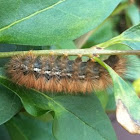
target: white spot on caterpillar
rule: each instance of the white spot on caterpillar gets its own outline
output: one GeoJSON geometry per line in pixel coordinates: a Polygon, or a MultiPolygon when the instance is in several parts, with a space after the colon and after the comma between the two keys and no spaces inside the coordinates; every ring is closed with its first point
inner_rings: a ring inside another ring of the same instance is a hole
{"type": "Polygon", "coordinates": [[[24,69],[28,70],[28,67],[26,65],[22,64],[21,63],[21,67],[26,68],[24,69]]]}
{"type": "Polygon", "coordinates": [[[36,68],[32,69],[36,72],[40,72],[42,70],[37,68],[36,68]]]}
{"type": "Polygon", "coordinates": [[[77,76],[81,79],[84,79],[85,77],[83,74],[82,76],[77,76]]]}

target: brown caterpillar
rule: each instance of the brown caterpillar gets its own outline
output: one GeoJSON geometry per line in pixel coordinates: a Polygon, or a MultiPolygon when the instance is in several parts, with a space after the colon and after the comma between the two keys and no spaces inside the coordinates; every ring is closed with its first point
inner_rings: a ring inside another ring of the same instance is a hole
{"type": "MultiPolygon", "coordinates": [[[[55,57],[57,56],[38,56],[32,55],[34,54],[30,52],[30,53],[23,55],[16,56],[11,59],[7,66],[7,73],[9,77],[14,82],[20,85],[22,85],[28,88],[33,88],[42,91],[56,92],[73,93],[75,94],[80,92],[81,93],[86,93],[86,92],[90,93],[95,90],[101,90],[105,89],[108,85],[110,85],[112,81],[106,69],[96,62],[94,62],[92,58],[87,61],[82,63],[82,58],[78,57],[74,60],[69,60],[67,56],[55,57]]],[[[116,55],[112,55],[107,59],[104,62],[114,69],[119,75],[123,75],[125,72],[125,68],[126,62],[125,58],[116,55]]]]}

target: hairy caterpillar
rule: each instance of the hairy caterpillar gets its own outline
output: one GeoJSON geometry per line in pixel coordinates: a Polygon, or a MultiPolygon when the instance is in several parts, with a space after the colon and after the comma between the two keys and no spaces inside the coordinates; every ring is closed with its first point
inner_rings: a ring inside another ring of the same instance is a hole
{"type": "MultiPolygon", "coordinates": [[[[83,62],[81,57],[77,57],[75,60],[71,60],[66,56],[65,55],[60,57],[52,56],[36,56],[32,53],[30,51],[30,53],[13,57],[7,65],[7,73],[10,79],[14,82],[20,85],[22,85],[28,88],[33,88],[42,91],[57,92],[72,93],[76,94],[77,93],[86,93],[86,92],[90,93],[94,90],[101,90],[105,88],[109,85],[110,85],[112,80],[111,79],[106,69],[96,62],[92,61],[94,60],[92,59],[87,60],[89,61],[83,62]]],[[[104,60],[104,62],[114,69],[118,74],[122,76],[125,72],[126,58],[115,55],[111,55],[108,59],[104,60]]]]}

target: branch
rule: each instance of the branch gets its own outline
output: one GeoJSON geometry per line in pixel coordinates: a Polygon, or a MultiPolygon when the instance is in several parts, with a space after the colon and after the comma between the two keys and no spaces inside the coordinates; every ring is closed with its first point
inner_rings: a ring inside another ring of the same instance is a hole
{"type": "MultiPolygon", "coordinates": [[[[140,55],[140,50],[107,50],[97,49],[93,48],[95,49],[73,49],[57,50],[39,50],[35,51],[37,50],[34,51],[33,49],[32,53],[36,55],[55,55],[59,56],[63,55],[74,56],[80,55],[84,56],[91,57],[98,55],[140,55]]],[[[30,51],[16,51],[14,52],[0,52],[0,58],[8,57],[12,57],[12,56],[25,54],[29,52],[30,51]]]]}

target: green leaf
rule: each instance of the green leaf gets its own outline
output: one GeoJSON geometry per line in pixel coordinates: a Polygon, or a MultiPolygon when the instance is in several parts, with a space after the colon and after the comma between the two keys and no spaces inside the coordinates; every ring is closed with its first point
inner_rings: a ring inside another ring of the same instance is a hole
{"type": "Polygon", "coordinates": [[[76,49],[76,47],[73,41],[64,41],[66,42],[62,42],[57,45],[57,50],[58,48],[61,49],[76,49]]]}
{"type": "Polygon", "coordinates": [[[105,109],[107,112],[115,112],[116,108],[115,98],[114,95],[114,91],[113,87],[111,87],[107,89],[108,97],[108,102],[105,109]]]}
{"type": "Polygon", "coordinates": [[[139,24],[130,28],[121,34],[120,36],[122,39],[121,38],[121,43],[126,45],[130,47],[135,50],[140,50],[140,22],[139,24]]]}
{"type": "Polygon", "coordinates": [[[138,24],[137,25],[132,27],[125,31],[120,35],[116,37],[111,39],[111,40],[108,41],[98,45],[100,47],[101,47],[105,48],[115,44],[123,44],[128,46],[134,50],[140,50],[140,23],[138,24]]]}
{"type": "Polygon", "coordinates": [[[130,28],[123,33],[121,34],[122,40],[121,38],[121,43],[126,45],[130,47],[134,50],[140,50],[140,24],[139,24],[135,26],[134,26],[131,28],[130,28]]]}
{"type": "Polygon", "coordinates": [[[56,138],[60,139],[65,139],[69,140],[70,139],[76,140],[78,139],[83,140],[87,139],[90,140],[97,139],[99,140],[114,139],[112,140],[116,139],[114,133],[111,128],[107,118],[100,106],[96,96],[95,95],[92,95],[88,96],[62,96],[64,97],[60,96],[55,97],[56,101],[64,107],[66,108],[62,111],[63,110],[58,110],[58,115],[57,113],[54,119],[54,123],[53,132],[56,138]],[[104,127],[108,128],[107,132],[103,127],[104,127]],[[112,134],[111,136],[109,133],[110,131],[112,134]],[[64,131],[64,127],[65,129],[65,134],[64,131]]]}
{"type": "Polygon", "coordinates": [[[5,126],[6,125],[0,125],[0,140],[11,140],[7,130],[5,126]]]}
{"type": "Polygon", "coordinates": [[[117,22],[112,20],[113,19],[107,19],[106,22],[105,20],[103,24],[102,22],[102,25],[96,28],[93,33],[89,38],[86,43],[83,47],[84,48],[88,48],[90,47],[106,41],[112,38],[117,35],[118,35],[117,31],[113,29],[115,28],[114,22],[117,22]]]}
{"type": "Polygon", "coordinates": [[[132,24],[135,25],[139,23],[140,21],[140,15],[138,6],[135,4],[130,5],[128,8],[127,6],[126,13],[131,20],[132,24]]]}
{"type": "Polygon", "coordinates": [[[66,40],[72,40],[89,31],[95,28],[108,17],[118,4],[119,4],[120,0],[105,0],[107,1],[101,0],[97,1],[91,0],[82,0],[78,1],[68,0],[43,0],[38,2],[37,0],[25,0],[20,2],[17,0],[12,1],[8,0],[1,0],[0,9],[0,42],[15,44],[41,45],[57,44],[66,40]]]}
{"type": "Polygon", "coordinates": [[[64,139],[67,140],[71,140],[71,139],[76,140],[78,139],[83,140],[87,139],[90,140],[96,139],[101,140],[106,140],[111,139],[115,140],[116,138],[110,122],[107,116],[101,107],[101,106],[97,98],[94,94],[92,95],[81,96],[79,95],[75,96],[63,95],[59,95],[55,96],[50,93],[46,94],[41,93],[34,90],[22,88],[23,87],[16,86],[8,80],[1,73],[0,78],[0,83],[12,91],[20,97],[23,104],[28,113],[35,116],[40,115],[48,111],[50,111],[54,112],[53,133],[56,139],[60,140],[64,139]],[[104,129],[104,128],[108,128],[109,129],[104,129]]]}
{"type": "Polygon", "coordinates": [[[54,138],[52,134],[52,123],[50,122],[44,122],[30,116],[25,114],[21,113],[20,114],[14,117],[8,122],[7,121],[6,126],[8,130],[12,140],[48,140],[46,139],[50,140],[54,140],[54,138]]]}
{"type": "Polygon", "coordinates": [[[20,100],[16,95],[6,88],[1,85],[0,86],[0,108],[1,106],[0,111],[0,125],[4,123],[10,119],[20,110],[22,106],[20,100]]]}
{"type": "Polygon", "coordinates": [[[105,90],[103,91],[96,91],[96,93],[95,93],[101,103],[102,106],[104,110],[105,110],[108,100],[108,94],[105,90]]]}
{"type": "Polygon", "coordinates": [[[131,133],[136,134],[140,134],[140,100],[134,91],[134,90],[131,85],[127,83],[110,67],[106,64],[97,58],[95,58],[97,62],[98,62],[107,69],[111,76],[113,81],[114,87],[115,98],[117,109],[116,114],[118,122],[127,130],[131,133]]]}

